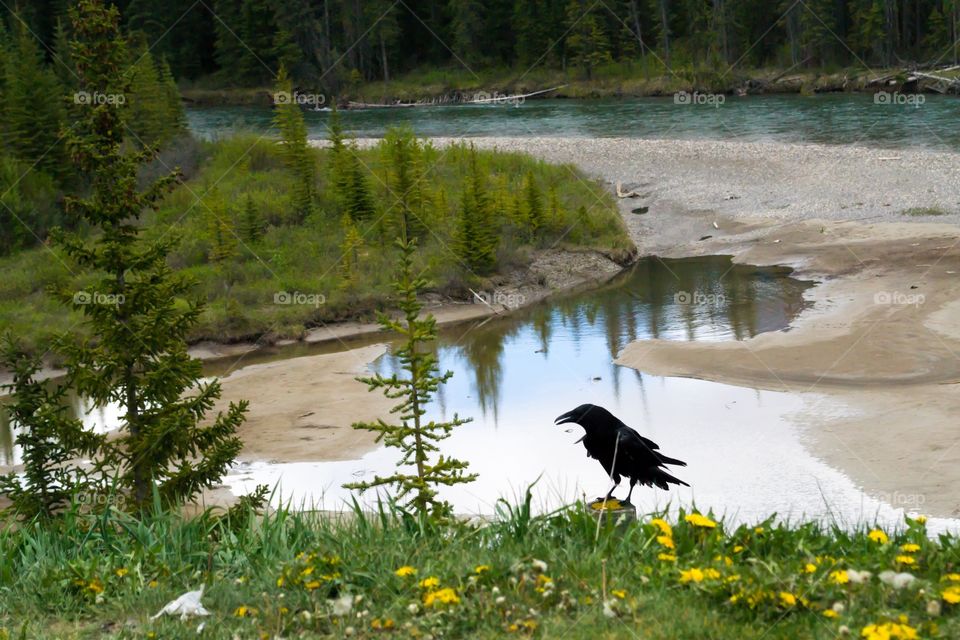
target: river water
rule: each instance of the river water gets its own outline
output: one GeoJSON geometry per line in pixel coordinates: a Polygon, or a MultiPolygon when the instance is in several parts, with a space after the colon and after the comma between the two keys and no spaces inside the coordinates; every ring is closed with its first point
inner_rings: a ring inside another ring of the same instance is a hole
{"type": "MultiPolygon", "coordinates": [[[[677,105],[672,98],[646,98],[579,100],[531,100],[516,106],[504,104],[349,110],[341,112],[345,128],[358,137],[380,137],[389,126],[408,124],[420,136],[515,136],[628,137],[683,139],[709,139],[836,144],[862,144],[889,147],[913,146],[943,150],[960,150],[960,99],[950,96],[922,95],[923,104],[876,104],[873,95],[832,93],[815,95],[726,96],[722,105],[677,105]]],[[[260,135],[275,135],[270,107],[225,107],[188,110],[189,125],[200,136],[212,138],[246,130],[260,135]]],[[[305,116],[311,138],[326,138],[328,111],[305,111],[305,116]]]]}

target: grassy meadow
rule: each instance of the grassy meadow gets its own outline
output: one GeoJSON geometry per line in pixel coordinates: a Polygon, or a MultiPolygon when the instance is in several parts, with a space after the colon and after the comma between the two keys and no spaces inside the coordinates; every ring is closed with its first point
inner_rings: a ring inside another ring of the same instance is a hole
{"type": "Polygon", "coordinates": [[[237,510],[224,518],[209,513],[189,520],[159,511],[139,519],[113,510],[99,515],[71,513],[55,528],[12,526],[0,532],[0,637],[57,638],[343,638],[492,638],[496,637],[786,639],[853,637],[874,640],[959,637],[960,629],[960,541],[952,537],[928,538],[923,518],[908,519],[898,532],[865,529],[852,532],[815,524],[783,525],[771,520],[737,527],[698,513],[648,514],[631,524],[602,523],[578,504],[556,513],[533,516],[527,503],[514,508],[502,503],[499,515],[492,520],[436,524],[384,506],[379,513],[347,512],[339,516],[281,511],[261,516],[237,510]],[[181,621],[177,615],[151,619],[167,602],[202,585],[208,616],[181,621]]]}

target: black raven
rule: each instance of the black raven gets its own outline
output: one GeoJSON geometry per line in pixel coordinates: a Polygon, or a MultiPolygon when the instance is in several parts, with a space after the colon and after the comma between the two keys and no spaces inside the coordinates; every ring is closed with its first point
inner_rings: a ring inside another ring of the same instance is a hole
{"type": "Polygon", "coordinates": [[[660,454],[658,445],[625,424],[603,407],[591,404],[583,404],[557,418],[554,424],[577,423],[585,429],[585,434],[578,442],[582,441],[589,457],[596,458],[616,483],[604,499],[609,500],[624,475],[630,479],[630,489],[625,503],[629,503],[635,484],[658,487],[667,491],[669,484],[689,485],[666,472],[663,466],[668,465],[686,466],[685,462],[660,454]]]}

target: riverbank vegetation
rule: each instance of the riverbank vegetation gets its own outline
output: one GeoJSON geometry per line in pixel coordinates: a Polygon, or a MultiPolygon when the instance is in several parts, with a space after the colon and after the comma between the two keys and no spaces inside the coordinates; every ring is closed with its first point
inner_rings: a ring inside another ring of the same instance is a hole
{"type": "MultiPolygon", "coordinates": [[[[537,249],[555,247],[597,249],[625,262],[633,251],[608,191],[572,166],[551,165],[520,154],[475,151],[465,144],[439,148],[416,138],[410,130],[397,130],[373,147],[358,149],[348,141],[339,161],[332,149],[304,148],[316,188],[310,214],[297,207],[298,169],[287,164],[283,146],[270,138],[245,135],[209,143],[190,143],[197,172],[143,217],[145,237],[155,240],[181,238],[168,259],[171,266],[197,282],[197,293],[207,305],[189,339],[227,341],[264,336],[299,338],[305,328],[321,322],[371,315],[388,297],[396,251],[390,243],[397,215],[410,211],[420,246],[415,259],[436,292],[468,298],[467,286],[483,288],[482,278],[523,265],[537,249]]],[[[0,323],[36,347],[76,325],[77,315],[58,306],[46,292],[50,286],[91,293],[89,279],[64,267],[57,249],[42,245],[0,258],[5,277],[0,284],[0,323]]],[[[169,158],[155,167],[172,166],[169,158]]]]}
{"type": "Polygon", "coordinates": [[[337,518],[282,510],[261,516],[240,508],[221,518],[209,513],[189,520],[160,510],[137,517],[112,511],[98,515],[69,514],[56,529],[9,528],[0,533],[0,580],[6,586],[0,604],[0,637],[61,638],[194,638],[201,622],[205,638],[310,637],[485,638],[516,637],[623,638],[746,638],[801,639],[851,637],[879,640],[957,637],[960,632],[960,544],[954,536],[928,537],[923,517],[908,519],[899,531],[857,530],[811,524],[786,525],[768,521],[736,526],[699,513],[650,514],[626,525],[601,524],[580,505],[542,516],[531,515],[529,502],[512,508],[501,502],[501,515],[489,521],[435,524],[387,506],[374,515],[357,510],[337,518]],[[150,619],[166,602],[203,585],[207,617],[180,620],[177,615],[150,619]]]}

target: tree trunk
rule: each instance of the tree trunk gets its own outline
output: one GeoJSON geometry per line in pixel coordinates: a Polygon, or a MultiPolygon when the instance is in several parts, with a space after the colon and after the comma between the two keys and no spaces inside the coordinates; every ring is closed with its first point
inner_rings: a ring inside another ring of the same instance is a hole
{"type": "Polygon", "coordinates": [[[665,63],[669,66],[670,62],[670,52],[668,10],[668,4],[669,0],[659,0],[661,19],[662,40],[663,44],[664,56],[665,63]]]}
{"type": "Polygon", "coordinates": [[[637,5],[637,0],[631,0],[630,7],[636,36],[640,46],[640,52],[642,57],[644,74],[645,79],[649,79],[648,64],[644,41],[643,40],[642,29],[639,14],[639,8],[637,5]]]}
{"type": "Polygon", "coordinates": [[[390,80],[388,61],[385,38],[382,28],[379,34],[380,47],[381,51],[382,67],[384,82],[389,82],[390,80]]]}

